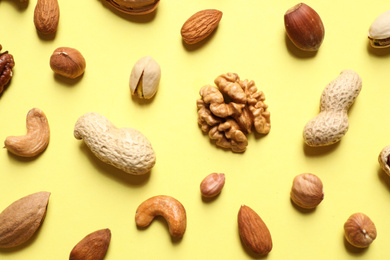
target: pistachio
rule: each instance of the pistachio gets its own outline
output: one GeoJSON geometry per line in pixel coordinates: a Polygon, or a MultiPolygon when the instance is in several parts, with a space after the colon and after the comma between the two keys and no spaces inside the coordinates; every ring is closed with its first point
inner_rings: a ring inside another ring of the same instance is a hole
{"type": "Polygon", "coordinates": [[[161,69],[158,63],[150,56],[146,56],[138,60],[132,69],[130,77],[130,83],[129,81],[130,88],[132,95],[136,95],[140,98],[145,99],[149,99],[153,97],[157,91],[157,90],[161,75],[161,69]]]}
{"type": "Polygon", "coordinates": [[[368,34],[368,38],[372,47],[377,48],[385,48],[390,46],[390,10],[388,10],[380,15],[374,20],[369,29],[368,34]]]}
{"type": "Polygon", "coordinates": [[[157,7],[159,3],[159,0],[107,0],[105,1],[116,9],[124,13],[135,15],[141,15],[150,13],[154,11],[157,7]]]}

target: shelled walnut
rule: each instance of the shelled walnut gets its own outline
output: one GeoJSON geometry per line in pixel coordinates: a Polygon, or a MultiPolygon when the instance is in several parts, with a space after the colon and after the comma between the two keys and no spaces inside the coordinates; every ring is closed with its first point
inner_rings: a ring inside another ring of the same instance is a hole
{"type": "MultiPolygon", "coordinates": [[[[6,52],[0,53],[0,93],[2,93],[4,89],[4,88],[9,82],[13,75],[12,69],[15,65],[15,63],[12,55],[7,52],[9,51],[4,51],[6,52]]],[[[0,44],[0,52],[2,48],[2,47],[0,44]]]]}
{"type": "Polygon", "coordinates": [[[244,152],[248,144],[246,135],[251,133],[253,127],[259,134],[267,134],[270,130],[270,112],[267,110],[268,106],[264,103],[265,97],[264,93],[258,90],[253,81],[241,80],[236,73],[227,73],[217,77],[214,82],[217,87],[210,85],[206,85],[200,89],[200,93],[201,99],[197,100],[198,116],[198,122],[203,132],[208,132],[209,138],[216,141],[216,145],[226,149],[230,149],[234,152],[244,152]]]}

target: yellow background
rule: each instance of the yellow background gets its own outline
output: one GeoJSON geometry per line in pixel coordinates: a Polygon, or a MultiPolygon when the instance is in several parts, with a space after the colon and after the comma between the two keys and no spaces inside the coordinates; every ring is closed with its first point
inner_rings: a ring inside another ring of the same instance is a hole
{"type": "Polygon", "coordinates": [[[390,179],[379,167],[377,156],[383,147],[390,144],[389,104],[390,94],[389,80],[390,50],[374,50],[368,45],[367,32],[372,20],[389,8],[385,1],[311,1],[305,2],[319,13],[325,26],[325,38],[319,52],[311,54],[297,50],[286,37],[283,16],[286,10],[298,3],[290,0],[272,1],[247,0],[243,1],[221,0],[176,1],[162,0],[154,14],[136,17],[122,14],[107,6],[103,0],[59,0],[61,14],[57,34],[45,38],[38,34],[32,21],[36,0],[21,5],[17,0],[4,0],[0,2],[1,43],[15,58],[14,77],[0,98],[0,139],[25,133],[25,118],[30,108],[37,107],[46,112],[51,130],[50,142],[46,151],[35,159],[23,159],[8,153],[6,149],[0,150],[0,210],[4,209],[14,201],[29,194],[44,190],[51,192],[47,214],[42,226],[29,242],[15,249],[0,250],[0,259],[37,260],[67,259],[72,248],[87,234],[102,228],[109,228],[113,234],[106,259],[254,259],[240,242],[237,224],[237,214],[241,204],[248,205],[260,215],[270,230],[274,247],[266,259],[387,259],[390,253],[390,179]],[[219,74],[235,71],[243,79],[254,80],[258,88],[264,92],[271,116],[272,129],[265,137],[251,133],[246,153],[237,154],[217,148],[197,125],[196,102],[199,90],[204,84],[211,84],[219,74]],[[73,127],[79,116],[92,111],[104,115],[118,127],[130,127],[140,130],[151,142],[158,159],[150,174],[143,176],[131,176],[101,162],[92,154],[83,142],[73,138],[73,127]],[[339,144],[324,148],[309,148],[304,145],[302,131],[306,122],[318,113],[320,95],[327,84],[344,69],[354,69],[363,79],[363,89],[349,113],[351,127],[339,144]],[[143,230],[137,229],[134,219],[137,206],[149,197],[162,194],[169,195],[181,201],[187,212],[187,229],[182,241],[171,241],[165,221],[159,219],[143,230]],[[140,57],[151,55],[161,66],[162,74],[158,92],[152,101],[143,102],[131,96],[128,83],[132,66],[140,57]],[[291,203],[289,195],[293,178],[303,172],[313,173],[320,177],[324,185],[325,198],[316,210],[307,212],[298,209],[291,203]],[[207,40],[193,46],[183,44],[180,33],[181,26],[195,12],[210,8],[221,9],[223,16],[217,29],[207,40]],[[367,250],[358,250],[348,245],[343,236],[343,223],[354,212],[363,212],[373,220],[378,230],[378,237],[367,250]],[[54,49],[63,46],[77,48],[88,62],[85,73],[80,79],[68,80],[54,75],[49,66],[49,59],[54,49]],[[199,189],[201,179],[213,172],[226,173],[226,184],[220,196],[213,200],[202,200],[199,189]]]}

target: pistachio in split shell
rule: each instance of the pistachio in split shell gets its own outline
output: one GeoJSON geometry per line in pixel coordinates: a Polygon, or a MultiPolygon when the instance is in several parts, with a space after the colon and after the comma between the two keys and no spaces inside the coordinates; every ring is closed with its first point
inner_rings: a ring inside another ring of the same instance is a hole
{"type": "Polygon", "coordinates": [[[293,43],[297,47],[302,50],[307,51],[317,51],[320,47],[324,39],[325,31],[322,21],[318,13],[313,9],[309,6],[303,3],[300,3],[287,10],[284,16],[284,21],[286,32],[289,38],[293,43]]]}
{"type": "Polygon", "coordinates": [[[84,58],[80,52],[76,49],[68,47],[60,47],[55,49],[53,53],[50,58],[50,66],[53,71],[58,74],[65,77],[73,79],[79,77],[84,73],[86,66],[86,62],[84,58]]]}
{"type": "Polygon", "coordinates": [[[125,13],[133,15],[142,15],[150,13],[154,11],[157,7],[160,1],[158,0],[107,0],[105,1],[117,10],[122,12],[125,13]]]}
{"type": "Polygon", "coordinates": [[[316,207],[324,199],[323,185],[319,177],[313,174],[309,173],[305,173],[298,175],[294,178],[293,183],[290,194],[291,200],[297,205],[302,208],[308,209],[312,209],[316,207]]]}
{"type": "Polygon", "coordinates": [[[143,99],[149,99],[153,97],[157,91],[159,83],[161,76],[161,69],[158,63],[150,56],[146,56],[138,60],[133,67],[131,72],[129,85],[132,95],[135,95],[143,99]]]}
{"type": "Polygon", "coordinates": [[[388,10],[380,15],[374,20],[369,29],[368,34],[368,38],[370,42],[370,45],[375,48],[385,48],[390,46],[390,10],[388,10]]]}
{"type": "Polygon", "coordinates": [[[375,225],[371,219],[366,215],[362,213],[355,213],[350,216],[347,220],[344,225],[344,231],[346,240],[352,245],[359,248],[365,248],[369,246],[376,238],[377,232],[375,225]]]}

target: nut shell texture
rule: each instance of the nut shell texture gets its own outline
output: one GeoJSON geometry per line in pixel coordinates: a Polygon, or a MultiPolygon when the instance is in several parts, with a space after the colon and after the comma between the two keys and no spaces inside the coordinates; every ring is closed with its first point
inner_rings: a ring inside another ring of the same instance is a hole
{"type": "Polygon", "coordinates": [[[284,16],[284,20],[286,32],[288,36],[295,46],[305,51],[317,51],[320,47],[324,39],[325,31],[322,21],[320,17],[316,11],[307,5],[303,3],[299,3],[287,11],[284,16]]]}
{"type": "Polygon", "coordinates": [[[351,215],[345,223],[344,226],[345,237],[349,243],[356,247],[361,248],[366,248],[375,240],[377,235],[377,231],[375,225],[370,218],[366,215],[362,213],[356,213],[351,215]]]}
{"type": "Polygon", "coordinates": [[[97,113],[91,112],[85,114],[78,119],[74,128],[74,135],[76,139],[83,139],[94,155],[102,161],[133,175],[140,175],[149,172],[154,165],[156,160],[155,153],[149,141],[142,133],[135,129],[129,128],[116,128],[107,118],[97,113]]]}
{"type": "Polygon", "coordinates": [[[355,72],[351,70],[344,70],[337,78],[328,84],[322,93],[320,103],[320,113],[305,125],[303,133],[304,140],[307,145],[314,147],[330,145],[335,143],[341,140],[348,130],[349,126],[348,115],[347,113],[349,109],[355,101],[361,90],[362,86],[362,81],[359,75],[355,72]]]}
{"type": "Polygon", "coordinates": [[[294,178],[292,188],[290,194],[292,201],[297,205],[303,208],[310,209],[315,208],[323,200],[324,194],[323,189],[323,185],[319,177],[313,174],[308,173],[304,173],[299,175],[294,178]]]}
{"type": "Polygon", "coordinates": [[[105,1],[117,10],[122,12],[125,13],[133,15],[142,15],[150,13],[154,11],[157,7],[160,1],[158,0],[107,0],[105,1]]]}
{"type": "Polygon", "coordinates": [[[45,34],[51,34],[55,32],[56,32],[58,26],[60,14],[58,1],[56,0],[38,0],[34,12],[34,24],[36,28],[40,33],[45,34]]]}
{"type": "Polygon", "coordinates": [[[104,259],[110,243],[111,237],[111,231],[108,229],[101,229],[89,234],[80,241],[72,250],[70,254],[69,260],[100,260],[104,259]]]}
{"type": "Polygon", "coordinates": [[[371,25],[368,32],[368,37],[370,41],[371,46],[376,48],[380,48],[389,47],[390,45],[390,10],[388,10],[376,18],[371,25]]]}
{"type": "Polygon", "coordinates": [[[80,76],[84,73],[86,66],[86,62],[84,58],[80,52],[76,49],[68,47],[58,47],[53,53],[50,58],[50,66],[53,71],[58,74],[65,77],[74,79],[80,76]]]}
{"type": "Polygon", "coordinates": [[[254,210],[247,206],[242,205],[239,211],[238,216],[238,225],[240,237],[245,246],[255,253],[261,255],[265,255],[269,253],[272,249],[272,239],[269,230],[266,225],[258,214],[254,210]]]}
{"type": "Polygon", "coordinates": [[[381,167],[384,172],[390,176],[390,165],[389,159],[390,151],[390,145],[385,147],[381,150],[381,151],[378,157],[378,160],[381,167]]]}
{"type": "Polygon", "coordinates": [[[50,192],[38,192],[22,198],[12,203],[0,213],[0,248],[10,248],[18,246],[30,239],[40,226],[46,215],[47,207],[49,200],[50,192]]]}
{"type": "Polygon", "coordinates": [[[132,94],[136,95],[140,98],[149,99],[153,97],[157,91],[159,83],[161,76],[161,69],[158,63],[150,56],[146,56],[138,60],[133,67],[131,72],[129,85],[132,94]]]}
{"type": "Polygon", "coordinates": [[[208,36],[215,30],[219,23],[222,17],[222,12],[218,10],[214,9],[207,9],[198,12],[191,16],[183,25],[181,29],[181,35],[183,40],[188,44],[194,44],[204,39],[208,36]]]}

